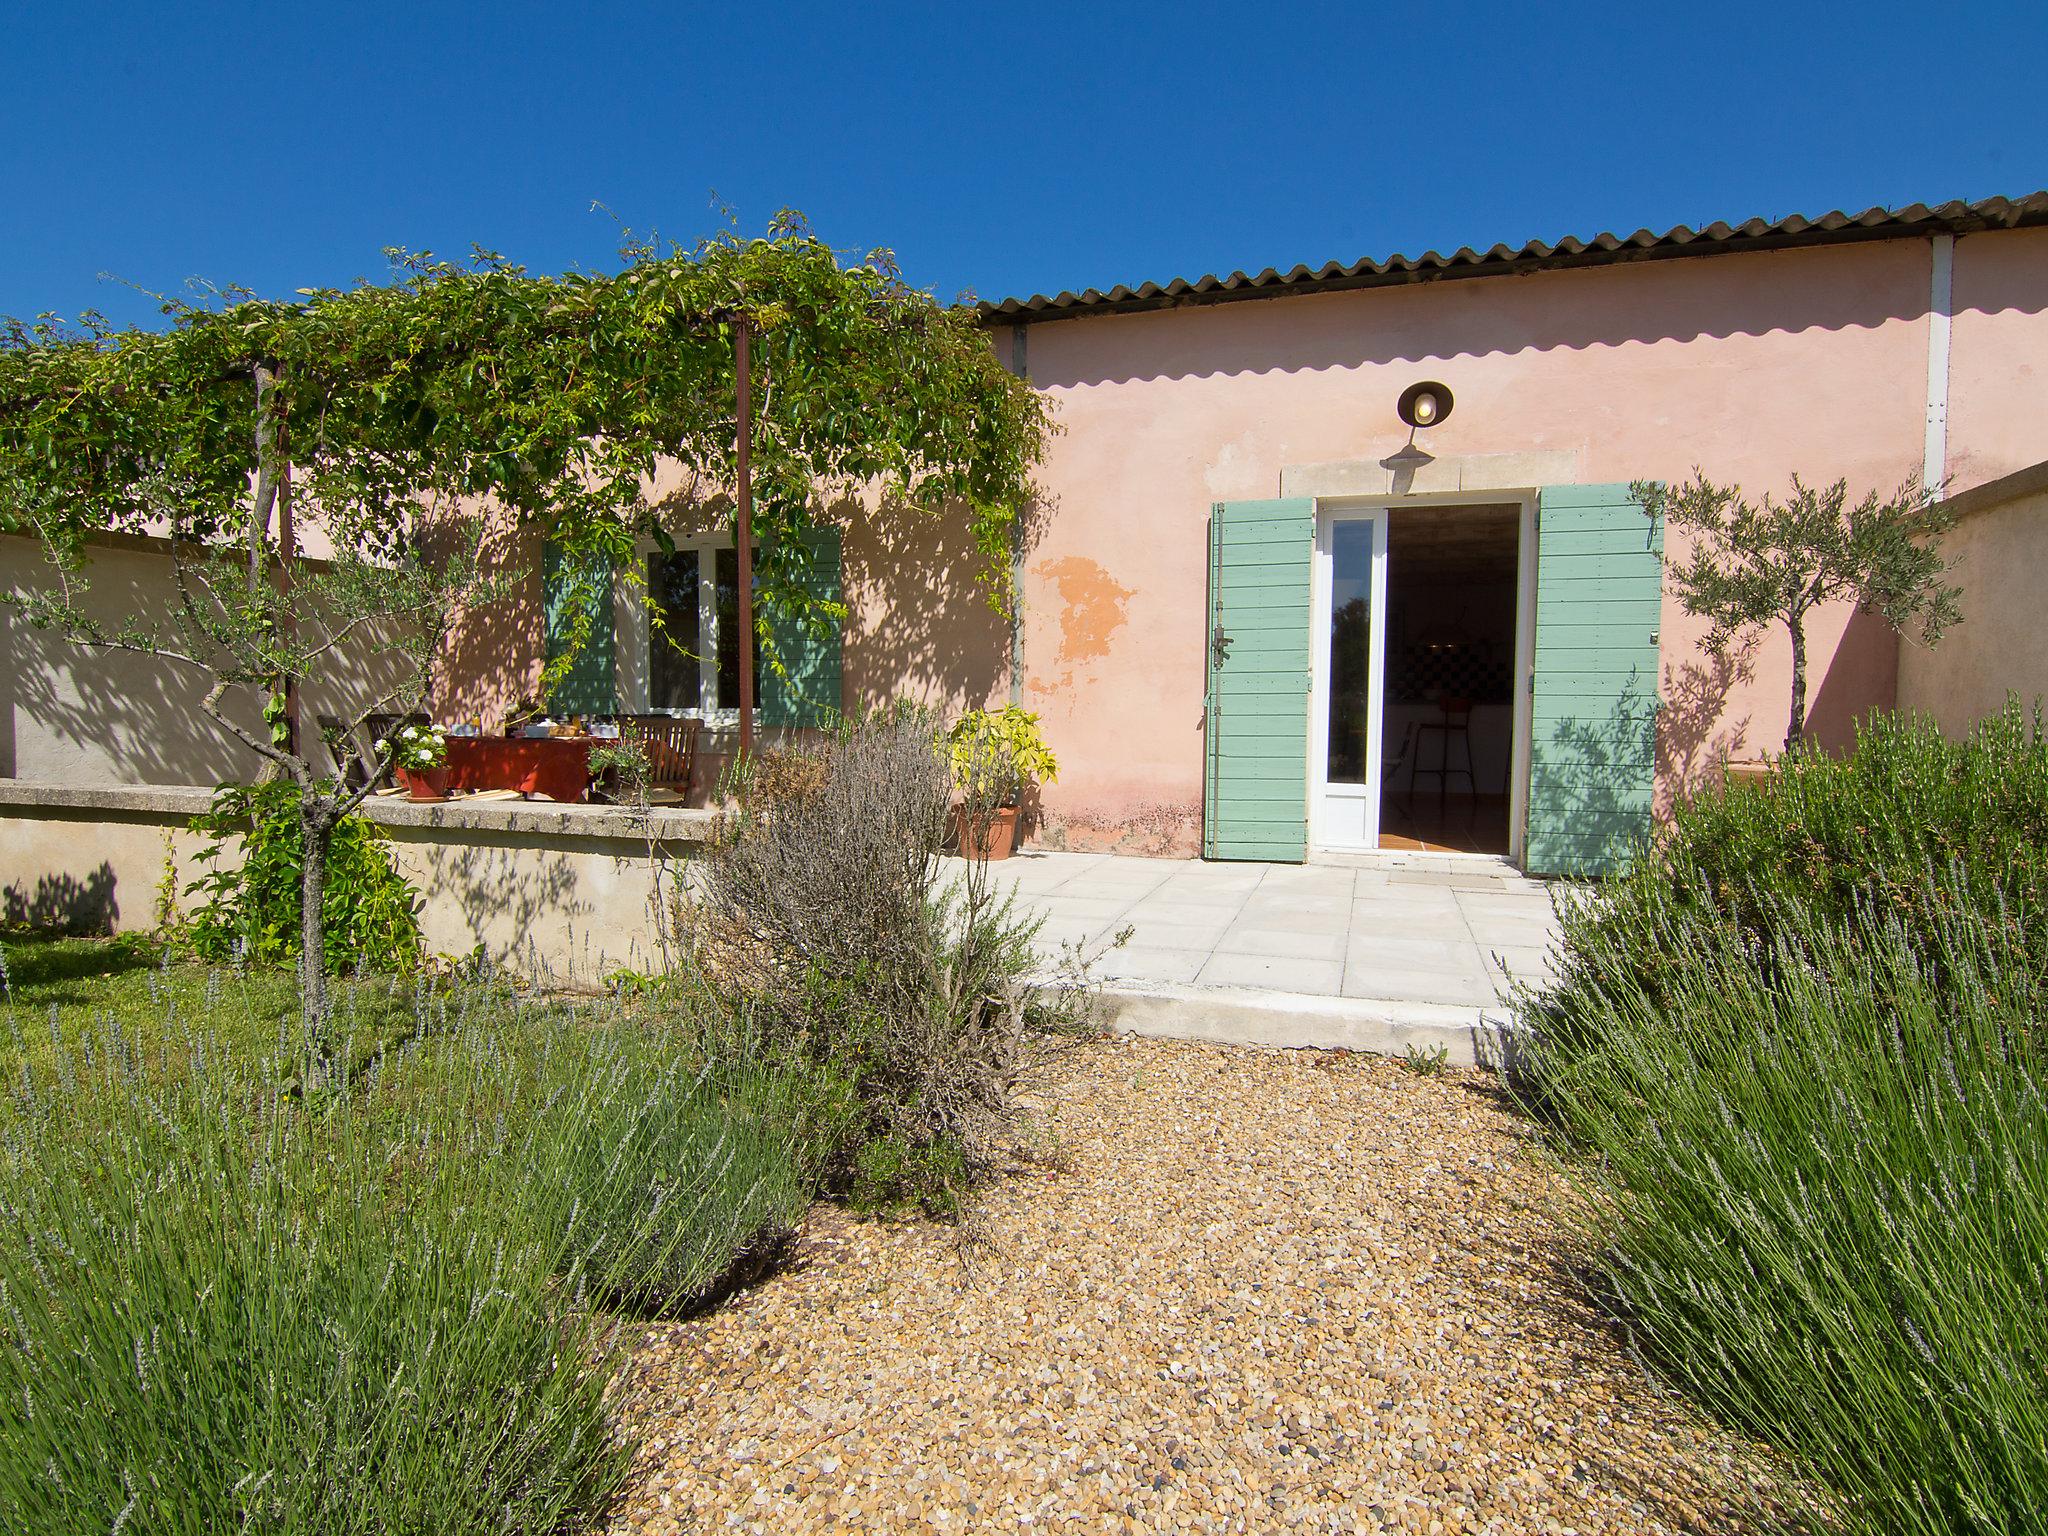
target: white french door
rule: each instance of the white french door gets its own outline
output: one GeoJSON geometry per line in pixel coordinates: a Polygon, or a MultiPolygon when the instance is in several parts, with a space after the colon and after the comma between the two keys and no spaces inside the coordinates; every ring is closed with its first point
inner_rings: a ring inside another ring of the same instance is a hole
{"type": "Polygon", "coordinates": [[[1319,511],[1312,577],[1310,730],[1309,734],[1310,840],[1313,847],[1336,850],[1373,849],[1379,838],[1387,530],[1384,509],[1319,511]]]}

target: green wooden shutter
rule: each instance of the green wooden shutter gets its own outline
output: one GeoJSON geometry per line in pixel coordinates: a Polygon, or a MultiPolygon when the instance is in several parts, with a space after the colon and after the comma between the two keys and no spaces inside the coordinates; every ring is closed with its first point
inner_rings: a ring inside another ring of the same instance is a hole
{"type": "MultiPolygon", "coordinates": [[[[842,644],[840,620],[822,620],[814,627],[792,616],[774,623],[773,634],[786,677],[764,664],[758,675],[761,721],[765,726],[826,728],[838,722],[842,701],[842,644]]],[[[808,596],[836,604],[843,600],[841,540],[838,529],[812,529],[802,540],[797,553],[797,574],[808,596]]]]}
{"type": "Polygon", "coordinates": [[[1303,862],[1307,852],[1307,779],[1311,566],[1314,538],[1314,499],[1289,499],[1218,504],[1211,509],[1204,849],[1206,858],[1303,862]]]}
{"type": "Polygon", "coordinates": [[[1663,531],[1631,497],[1626,484],[1546,487],[1540,497],[1527,866],[1534,873],[1585,875],[1611,872],[1650,830],[1658,683],[1663,531]]]}
{"type": "Polygon", "coordinates": [[[609,555],[573,567],[564,563],[560,549],[551,541],[543,547],[543,575],[545,660],[550,663],[563,654],[575,651],[567,673],[552,691],[546,703],[550,714],[610,714],[618,710],[614,668],[614,628],[613,571],[609,555]],[[580,612],[589,613],[588,632],[579,648],[575,645],[575,625],[580,612]]]}

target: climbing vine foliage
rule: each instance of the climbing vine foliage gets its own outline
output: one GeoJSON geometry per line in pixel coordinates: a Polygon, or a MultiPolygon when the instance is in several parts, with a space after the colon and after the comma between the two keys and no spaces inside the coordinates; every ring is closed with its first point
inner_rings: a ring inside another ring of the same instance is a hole
{"type": "MultiPolygon", "coordinates": [[[[318,877],[332,826],[366,790],[337,791],[324,744],[285,729],[280,703],[291,685],[333,674],[351,646],[372,645],[386,673],[328,735],[352,737],[371,714],[401,714],[422,704],[453,613],[492,601],[519,572],[492,564],[491,516],[539,526],[572,570],[627,567],[642,532],[661,540],[670,499],[730,516],[736,445],[735,324],[748,327],[755,369],[752,447],[763,643],[773,665],[775,622],[819,624],[839,616],[803,583],[804,534],[831,498],[855,490],[970,529],[992,601],[1008,600],[1009,538],[1051,425],[1043,399],[1001,367],[970,314],[903,283],[885,251],[849,261],[785,213],[758,239],[725,234],[689,248],[632,240],[617,272],[539,276],[486,251],[459,262],[393,251],[390,280],[271,299],[232,289],[165,303],[162,329],[117,331],[98,318],[0,322],[0,530],[40,536],[51,558],[51,581],[10,598],[30,620],[92,646],[141,650],[199,674],[213,720],[298,784],[306,833],[305,955],[320,956],[318,877]],[[86,599],[90,542],[120,532],[168,540],[178,592],[169,612],[108,616],[86,599]],[[288,496],[299,537],[285,547],[279,507],[288,496]]],[[[310,1014],[322,985],[317,964],[301,971],[310,1014]]]]}

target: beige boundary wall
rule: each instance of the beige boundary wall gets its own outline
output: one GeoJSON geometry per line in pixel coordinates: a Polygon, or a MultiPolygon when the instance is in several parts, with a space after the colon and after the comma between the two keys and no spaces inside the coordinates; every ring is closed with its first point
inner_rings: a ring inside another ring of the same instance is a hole
{"type": "Polygon", "coordinates": [[[1950,578],[1961,588],[1963,619],[1933,649],[1901,639],[1898,668],[1900,709],[1932,715],[1946,735],[1960,736],[1975,722],[2001,709],[2009,693],[2017,693],[2028,707],[2048,696],[2048,616],[2044,616],[2044,581],[2048,581],[2048,460],[1955,496],[1949,503],[1960,519],[1943,541],[1952,564],[1950,578]]]}
{"type": "MultiPolygon", "coordinates": [[[[61,785],[210,784],[251,781],[264,764],[203,712],[206,681],[194,670],[135,653],[78,646],[57,632],[36,630],[13,608],[0,605],[0,777],[61,785]]],[[[91,542],[84,610],[111,632],[133,621],[159,627],[176,605],[176,587],[165,540],[115,533],[91,542]]],[[[378,697],[402,678],[406,664],[390,652],[388,632],[367,634],[340,647],[301,695],[303,715],[352,712],[362,699],[378,697]]],[[[54,573],[36,539],[0,533],[0,592],[18,594],[53,586],[54,573]]],[[[264,733],[258,698],[239,688],[222,705],[246,730],[264,733]]]]}
{"type": "MultiPolygon", "coordinates": [[[[362,811],[389,835],[398,867],[422,894],[424,940],[433,952],[463,956],[480,944],[493,959],[569,982],[594,982],[617,968],[650,969],[660,957],[660,913],[716,822],[710,812],[517,802],[424,805],[373,797],[362,811]]],[[[191,817],[208,808],[211,791],[195,787],[79,787],[0,780],[0,914],[8,919],[102,931],[147,930],[156,926],[158,897],[169,858],[179,890],[193,879],[203,839],[186,829],[191,817]]]]}

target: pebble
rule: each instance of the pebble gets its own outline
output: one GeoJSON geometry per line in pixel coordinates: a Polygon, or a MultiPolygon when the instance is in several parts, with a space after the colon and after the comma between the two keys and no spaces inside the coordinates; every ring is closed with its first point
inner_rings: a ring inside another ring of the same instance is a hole
{"type": "Polygon", "coordinates": [[[820,1205],[789,1267],[708,1317],[639,1329],[618,1408],[641,1449],[611,1536],[722,1530],[777,1533],[872,1532],[1744,1532],[1769,1488],[1762,1457],[1656,1388],[1574,1287],[1561,1181],[1484,1073],[1420,1077],[1378,1057],[1105,1037],[1057,1051],[1032,1087],[1013,1168],[988,1188],[962,1226],[864,1221],[820,1205]]]}

